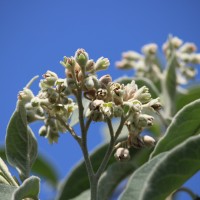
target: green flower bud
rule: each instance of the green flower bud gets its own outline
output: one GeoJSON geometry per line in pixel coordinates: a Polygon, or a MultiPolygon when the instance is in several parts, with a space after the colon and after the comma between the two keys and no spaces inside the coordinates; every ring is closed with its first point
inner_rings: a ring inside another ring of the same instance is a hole
{"type": "Polygon", "coordinates": [[[76,89],[76,81],[72,78],[67,78],[67,84],[70,90],[76,89]]]}
{"type": "Polygon", "coordinates": [[[123,115],[123,111],[121,106],[118,106],[114,105],[113,108],[113,113],[114,117],[121,117],[123,115]]]}
{"type": "Polygon", "coordinates": [[[88,53],[83,49],[78,49],[75,54],[75,59],[78,64],[79,64],[81,68],[83,73],[85,72],[85,67],[87,62],[89,58],[88,53]]]}
{"type": "Polygon", "coordinates": [[[60,64],[64,66],[66,68],[71,71],[74,70],[74,69],[76,62],[74,58],[72,57],[69,58],[69,57],[64,56],[63,61],[60,61],[60,64]]]}
{"type": "Polygon", "coordinates": [[[134,99],[136,99],[140,101],[142,103],[146,103],[150,101],[151,99],[151,94],[149,93],[149,89],[145,86],[142,87],[138,90],[135,92],[134,99]]]}
{"type": "Polygon", "coordinates": [[[18,94],[18,99],[23,101],[25,103],[32,101],[31,100],[34,96],[31,90],[27,88],[24,88],[22,92],[21,90],[18,94]]]}
{"type": "Polygon", "coordinates": [[[148,56],[153,55],[155,55],[157,51],[157,47],[158,48],[156,44],[152,43],[150,44],[144,45],[142,48],[142,53],[143,51],[144,55],[148,56]]]}
{"type": "Polygon", "coordinates": [[[153,120],[155,119],[151,116],[146,114],[142,114],[139,116],[138,127],[148,127],[153,125],[153,120]]]}
{"type": "Polygon", "coordinates": [[[101,104],[100,111],[101,109],[102,113],[108,117],[111,117],[113,113],[113,102],[107,102],[109,103],[105,103],[101,104]]]}
{"type": "Polygon", "coordinates": [[[49,86],[54,86],[55,83],[58,78],[57,74],[53,72],[48,70],[43,76],[43,78],[46,80],[43,80],[44,83],[49,86]]]}
{"type": "Polygon", "coordinates": [[[110,63],[108,59],[103,57],[101,57],[96,61],[95,65],[95,69],[96,71],[103,70],[107,69],[109,67],[110,63]]]}

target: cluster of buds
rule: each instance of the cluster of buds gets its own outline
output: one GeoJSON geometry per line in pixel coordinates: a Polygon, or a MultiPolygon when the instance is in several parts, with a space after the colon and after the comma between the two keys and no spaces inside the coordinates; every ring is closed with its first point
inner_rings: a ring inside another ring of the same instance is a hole
{"type": "Polygon", "coordinates": [[[122,60],[117,62],[116,61],[116,66],[120,69],[135,69],[135,76],[138,77],[145,77],[149,78],[154,81],[157,82],[161,77],[162,76],[160,67],[158,66],[157,57],[157,50],[158,48],[156,44],[152,43],[150,44],[148,44],[142,47],[142,54],[132,51],[124,52],[122,55],[122,60]]]}
{"type": "Polygon", "coordinates": [[[183,43],[183,41],[177,37],[169,37],[169,38],[163,45],[163,51],[168,61],[168,63],[173,55],[177,70],[177,83],[180,84],[187,84],[188,82],[188,80],[192,79],[196,76],[197,72],[196,68],[195,70],[195,65],[198,64],[200,64],[200,54],[198,53],[197,52],[197,48],[195,44],[186,42],[187,43],[183,43]]]}
{"type": "MultiPolygon", "coordinates": [[[[200,54],[196,53],[197,47],[192,43],[183,43],[183,41],[177,37],[170,36],[167,41],[163,45],[163,51],[167,61],[169,63],[172,56],[177,69],[177,84],[187,84],[190,79],[194,78],[197,72],[194,67],[196,64],[200,64],[200,54]]],[[[122,53],[122,60],[116,63],[116,66],[121,69],[131,69],[131,68],[135,69],[135,75],[138,77],[145,77],[150,79],[156,82],[162,79],[163,75],[163,68],[160,61],[158,61],[157,54],[158,48],[156,44],[152,43],[153,44],[148,44],[142,47],[142,55],[134,51],[130,51],[122,53]]]]}
{"type": "Polygon", "coordinates": [[[27,119],[28,123],[35,122],[33,121],[40,120],[44,121],[44,126],[41,127],[39,131],[40,136],[48,137],[49,143],[53,143],[58,141],[59,133],[65,133],[66,129],[60,121],[67,122],[69,119],[76,106],[72,99],[67,96],[71,93],[67,86],[66,79],[59,79],[56,73],[48,71],[43,75],[43,79],[39,82],[40,90],[36,96],[35,96],[29,88],[24,88],[24,91],[19,92],[18,99],[23,101],[26,109],[27,115],[27,119]]]}
{"type": "MultiPolygon", "coordinates": [[[[129,133],[126,142],[128,148],[133,147],[139,148],[146,145],[145,140],[140,137],[140,134],[144,128],[151,126],[153,123],[153,117],[144,113],[147,107],[148,108],[155,112],[161,107],[159,99],[152,99],[148,89],[146,86],[139,88],[134,81],[126,85],[117,82],[113,82],[110,75],[105,75],[99,78],[98,78],[97,73],[98,71],[107,69],[110,64],[109,59],[101,57],[95,62],[89,58],[88,53],[83,49],[78,49],[76,52],[74,57],[64,57],[63,61],[60,62],[65,68],[66,77],[63,79],[59,78],[55,72],[48,71],[43,75],[43,79],[39,82],[40,89],[39,93],[35,96],[30,89],[26,88],[19,94],[19,98],[23,99],[27,113],[28,122],[32,122],[38,120],[42,120],[44,124],[39,131],[40,135],[48,138],[49,142],[52,143],[57,142],[60,133],[67,132],[65,123],[69,123],[70,117],[78,104],[75,100],[83,96],[89,100],[89,107],[83,110],[87,110],[86,117],[90,118],[94,121],[106,121],[113,118],[120,117],[126,118],[125,126],[127,126],[129,133]]],[[[143,52],[147,53],[154,54],[155,49],[148,50],[146,47],[143,52]]]]}

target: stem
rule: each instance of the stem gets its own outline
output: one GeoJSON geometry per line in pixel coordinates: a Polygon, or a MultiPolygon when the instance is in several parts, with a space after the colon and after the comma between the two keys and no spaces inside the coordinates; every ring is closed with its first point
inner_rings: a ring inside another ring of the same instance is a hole
{"type": "Polygon", "coordinates": [[[25,88],[29,89],[32,84],[35,80],[39,78],[38,74],[37,76],[34,76],[28,83],[25,87],[25,88]]]}
{"type": "Polygon", "coordinates": [[[110,141],[109,146],[104,157],[102,162],[98,170],[97,171],[96,175],[98,179],[99,179],[101,175],[104,171],[112,154],[114,147],[116,143],[118,137],[122,130],[125,120],[125,119],[126,118],[122,117],[119,125],[117,130],[115,134],[114,133],[111,121],[110,119],[107,119],[107,122],[110,133],[111,138],[110,141]]]}

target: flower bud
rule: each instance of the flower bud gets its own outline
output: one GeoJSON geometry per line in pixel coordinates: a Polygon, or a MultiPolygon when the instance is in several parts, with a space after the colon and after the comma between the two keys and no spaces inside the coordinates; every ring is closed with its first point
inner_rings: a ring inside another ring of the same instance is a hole
{"type": "Polygon", "coordinates": [[[48,70],[43,76],[43,78],[46,80],[43,80],[44,83],[49,86],[54,86],[55,83],[58,78],[57,74],[53,72],[48,70]]]}
{"type": "Polygon", "coordinates": [[[85,67],[87,73],[88,72],[94,72],[95,70],[95,62],[92,60],[88,60],[85,67]]]}
{"type": "Polygon", "coordinates": [[[91,102],[89,106],[90,110],[99,110],[101,105],[105,102],[102,100],[95,100],[91,102]]]}
{"type": "Polygon", "coordinates": [[[72,57],[69,58],[69,57],[64,56],[63,61],[60,61],[60,64],[64,66],[66,68],[71,71],[74,69],[76,62],[74,58],[72,57]]]}
{"type": "Polygon", "coordinates": [[[153,120],[155,119],[151,116],[146,114],[142,114],[139,116],[138,127],[148,127],[153,125],[153,120]]]}
{"type": "Polygon", "coordinates": [[[94,89],[94,81],[92,76],[90,76],[84,79],[84,85],[87,90],[91,90],[94,89]]]}
{"type": "Polygon", "coordinates": [[[99,88],[101,89],[98,89],[95,96],[96,96],[96,99],[103,100],[105,100],[107,97],[107,93],[108,93],[106,89],[105,89],[99,88]]]}
{"type": "Polygon", "coordinates": [[[142,52],[147,56],[151,55],[155,55],[157,51],[157,47],[158,48],[156,44],[152,43],[150,44],[148,44],[142,47],[142,52]]]}
{"type": "Polygon", "coordinates": [[[142,57],[143,56],[138,53],[134,51],[126,51],[128,52],[124,52],[122,55],[123,59],[125,59],[129,61],[137,61],[141,59],[142,57]]]}
{"type": "Polygon", "coordinates": [[[107,69],[109,67],[110,63],[108,59],[108,58],[101,57],[96,61],[95,65],[95,69],[96,71],[103,70],[107,69]]]}
{"type": "Polygon", "coordinates": [[[181,47],[180,47],[179,51],[182,53],[190,53],[188,54],[194,53],[197,49],[196,45],[193,43],[186,43],[181,47]]]}
{"type": "Polygon", "coordinates": [[[104,115],[108,116],[106,117],[111,117],[111,116],[113,112],[113,103],[111,102],[107,102],[109,103],[105,103],[101,104],[101,107],[100,108],[104,115]]]}
{"type": "Polygon", "coordinates": [[[119,61],[115,63],[116,67],[120,69],[132,69],[134,66],[134,62],[127,60],[121,60],[123,61],[119,61]]]}
{"type": "Polygon", "coordinates": [[[121,106],[119,106],[113,105],[113,113],[114,117],[121,117],[123,115],[123,111],[121,106]]]}
{"type": "Polygon", "coordinates": [[[72,78],[67,78],[67,84],[70,90],[76,89],[76,81],[72,78]]]}
{"type": "Polygon", "coordinates": [[[85,72],[85,66],[89,58],[88,53],[83,49],[78,49],[75,54],[75,59],[78,64],[79,64],[82,70],[82,72],[85,72]]]}
{"type": "Polygon", "coordinates": [[[103,76],[99,79],[99,81],[101,85],[106,87],[108,84],[108,83],[112,82],[112,77],[108,74],[103,76]]]}
{"type": "Polygon", "coordinates": [[[145,146],[150,147],[156,146],[155,145],[155,139],[153,137],[146,135],[142,137],[143,143],[144,141],[145,146]]]}
{"type": "Polygon", "coordinates": [[[121,161],[125,161],[130,159],[130,157],[129,150],[126,148],[118,148],[115,154],[114,155],[116,159],[116,160],[121,161]]]}
{"type": "Polygon", "coordinates": [[[141,87],[140,89],[136,91],[134,95],[134,99],[136,99],[140,101],[142,103],[146,103],[150,101],[151,99],[151,94],[149,93],[149,89],[145,86],[141,87]]]}
{"type": "Polygon", "coordinates": [[[25,103],[32,101],[31,100],[34,96],[31,90],[27,88],[24,88],[22,92],[21,90],[18,94],[18,99],[23,101],[25,103]]]}

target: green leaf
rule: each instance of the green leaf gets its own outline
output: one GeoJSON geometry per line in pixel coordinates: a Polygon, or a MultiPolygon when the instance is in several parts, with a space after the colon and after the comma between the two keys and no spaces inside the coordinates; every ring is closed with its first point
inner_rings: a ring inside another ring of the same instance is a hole
{"type": "Polygon", "coordinates": [[[197,86],[193,86],[189,88],[187,88],[186,93],[179,93],[177,94],[176,103],[176,107],[177,111],[184,107],[186,105],[200,98],[200,87],[198,84],[197,86]]]}
{"type": "Polygon", "coordinates": [[[171,117],[171,116],[174,112],[175,111],[174,107],[174,103],[176,95],[177,78],[176,77],[176,68],[177,62],[175,54],[173,54],[169,60],[167,64],[166,70],[164,72],[164,78],[162,82],[162,98],[163,98],[166,115],[168,118],[168,116],[171,117]]]}
{"type": "Polygon", "coordinates": [[[131,149],[131,160],[124,162],[116,162],[110,165],[106,171],[105,171],[101,177],[99,182],[98,195],[98,199],[100,200],[105,199],[109,199],[118,185],[123,180],[128,176],[131,174],[140,166],[145,162],[147,161],[150,153],[151,149],[140,149],[142,150],[131,149]]]}
{"type": "Polygon", "coordinates": [[[190,138],[170,151],[161,154],[157,156],[145,164],[134,173],[131,178],[127,186],[127,188],[121,196],[120,200],[126,200],[130,199],[135,200],[147,200],[151,199],[156,200],[163,200],[168,196],[175,190],[182,186],[182,184],[197,172],[200,168],[200,135],[194,136],[190,138]]]}
{"type": "Polygon", "coordinates": [[[78,196],[72,199],[69,200],[90,200],[90,190],[87,190],[83,192],[78,196]]]}
{"type": "Polygon", "coordinates": [[[9,185],[0,184],[0,199],[3,200],[11,200],[12,196],[12,195],[17,188],[17,187],[9,185]]]}
{"type": "Polygon", "coordinates": [[[1,158],[0,156],[0,176],[1,180],[0,182],[3,183],[8,183],[9,185],[18,186],[18,185],[15,180],[12,176],[7,166],[1,158]]]}
{"type": "MultiPolygon", "coordinates": [[[[58,180],[58,175],[56,171],[53,166],[53,163],[52,163],[46,159],[43,155],[39,154],[34,163],[31,171],[34,173],[36,173],[39,177],[43,177],[45,180],[46,181],[50,182],[53,186],[57,186],[58,180]]],[[[3,160],[6,160],[5,150],[4,147],[0,147],[0,158],[1,156],[3,160]]]]}
{"type": "Polygon", "coordinates": [[[152,98],[157,98],[159,96],[159,92],[158,89],[157,89],[152,81],[146,78],[142,77],[133,78],[127,77],[123,77],[121,78],[120,78],[116,80],[115,81],[121,84],[125,84],[125,85],[129,83],[131,83],[132,80],[136,80],[135,81],[139,88],[143,86],[144,86],[148,87],[150,92],[152,96],[152,98]]]}
{"type": "Polygon", "coordinates": [[[40,179],[38,177],[32,176],[30,177],[24,181],[20,187],[16,189],[13,195],[12,200],[21,200],[25,198],[31,198],[35,200],[38,200],[38,196],[40,189],[40,179]]]}
{"type": "Polygon", "coordinates": [[[26,111],[22,101],[18,101],[16,110],[15,111],[12,116],[8,125],[6,137],[6,153],[8,162],[13,166],[16,167],[20,175],[20,178],[23,180],[29,177],[30,171],[33,164],[34,163],[37,156],[37,142],[34,135],[29,127],[28,128],[27,122],[26,111]]]}
{"type": "MultiPolygon", "coordinates": [[[[60,189],[58,197],[55,199],[60,200],[65,200],[70,199],[75,197],[84,191],[90,188],[90,187],[84,161],[81,161],[73,170],[70,174],[70,176],[65,179],[65,180],[62,184],[59,189],[60,189]]],[[[99,166],[108,147],[108,144],[103,144],[105,145],[102,145],[94,151],[91,155],[91,159],[95,172],[99,166]]],[[[147,159],[150,153],[150,149],[145,149],[141,152],[142,151],[134,149],[129,153],[131,153],[131,157],[136,161],[131,161],[134,162],[138,166],[139,166],[144,163],[147,159]]],[[[110,185],[108,195],[114,190],[117,185],[123,178],[127,176],[132,172],[133,172],[134,168],[130,172],[130,168],[132,168],[132,163],[127,169],[126,171],[122,172],[122,176],[120,173],[118,178],[117,176],[116,179],[119,182],[116,182],[116,185],[110,185]]],[[[112,166],[112,163],[116,164],[116,161],[113,156],[110,160],[108,164],[108,166],[112,166]]],[[[109,178],[111,174],[109,172],[109,177],[106,176],[105,179],[109,178]]]]}
{"type": "Polygon", "coordinates": [[[185,106],[183,109],[179,111],[173,119],[165,134],[160,140],[157,144],[151,156],[152,157],[162,152],[168,151],[169,150],[173,148],[177,145],[184,141],[189,137],[198,134],[200,129],[199,112],[200,114],[200,100],[197,100],[185,106]]]}

